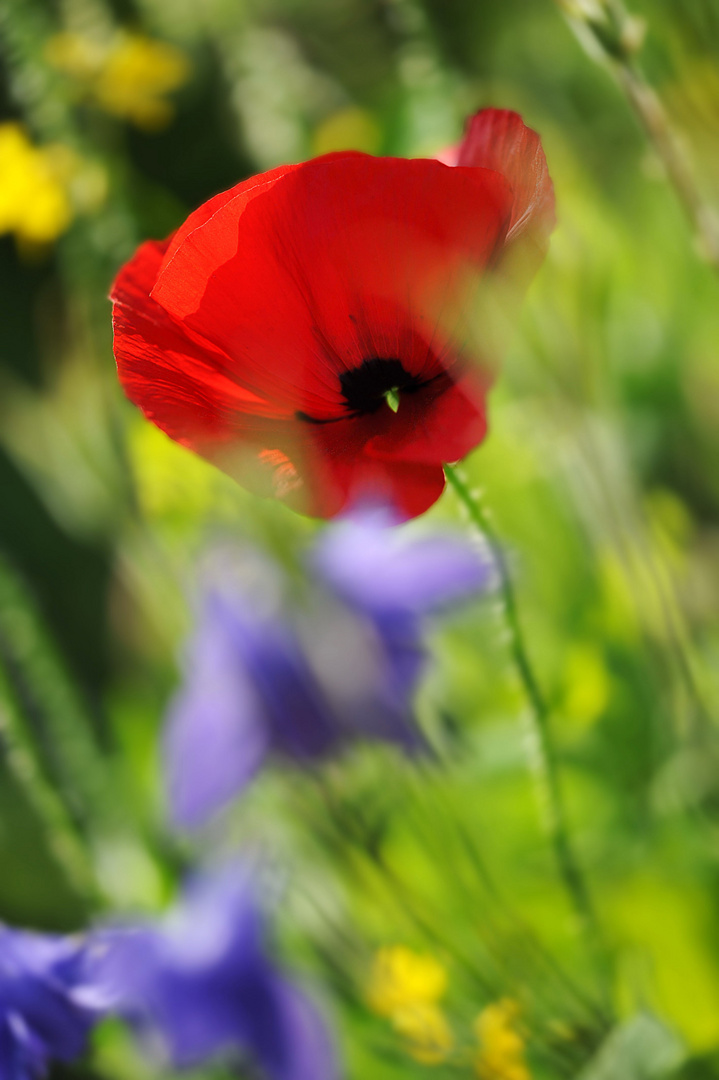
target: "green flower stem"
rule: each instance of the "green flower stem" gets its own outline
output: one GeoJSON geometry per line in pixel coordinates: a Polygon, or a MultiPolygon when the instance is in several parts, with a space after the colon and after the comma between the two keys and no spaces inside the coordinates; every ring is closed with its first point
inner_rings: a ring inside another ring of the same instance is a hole
{"type": "MultiPolygon", "coordinates": [[[[599,925],[589,891],[571,842],[560,782],[558,764],[550,727],[550,712],[530,662],[521,627],[513,585],[502,546],[477,495],[471,490],[457,466],[445,465],[445,472],[449,483],[474,524],[487,542],[498,573],[499,587],[509,634],[510,650],[528,701],[538,749],[538,774],[547,810],[548,832],[561,878],[581,927],[589,942],[593,954],[604,953],[599,925]]],[[[604,959],[601,967],[607,967],[604,959]]]]}
{"type": "Polygon", "coordinates": [[[684,149],[671,126],[665,110],[657,94],[646,81],[638,65],[632,60],[628,59],[618,64],[617,71],[618,80],[628,100],[634,109],[655,151],[661,160],[671,183],[695,232],[705,257],[715,270],[719,271],[719,220],[715,210],[705,202],[697,186],[684,149]]]}
{"type": "Polygon", "coordinates": [[[601,0],[596,11],[575,0],[556,0],[588,54],[597,60],[597,53],[613,74],[663,165],[667,176],[693,228],[705,258],[715,270],[719,271],[719,216],[714,208],[707,203],[696,181],[686,150],[672,126],[660,98],[646,79],[636,56],[644,40],[644,22],[628,13],[621,0],[601,0]]]}

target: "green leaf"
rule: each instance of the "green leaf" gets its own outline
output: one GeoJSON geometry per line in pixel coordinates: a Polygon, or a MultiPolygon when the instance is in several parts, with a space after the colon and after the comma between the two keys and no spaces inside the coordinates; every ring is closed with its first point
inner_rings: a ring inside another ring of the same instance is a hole
{"type": "Polygon", "coordinates": [[[673,1075],[672,1080],[719,1080],[719,1055],[716,1051],[699,1057],[694,1057],[684,1063],[678,1071],[673,1075]]]}
{"type": "Polygon", "coordinates": [[[8,762],[46,828],[49,843],[76,890],[93,900],[112,898],[116,902],[155,901],[162,886],[156,855],[149,850],[147,837],[139,830],[132,802],[111,759],[101,752],[94,736],[93,723],[79,692],[69,676],[22,580],[0,555],[0,738],[4,737],[11,757],[8,762]]]}
{"type": "Polygon", "coordinates": [[[47,780],[38,764],[34,749],[10,694],[0,666],[0,761],[17,785],[42,828],[48,851],[71,890],[89,903],[96,898],[97,886],[88,852],[62,799],[47,780]]]}
{"type": "Polygon", "coordinates": [[[656,1018],[648,1014],[639,1014],[613,1031],[604,1042],[595,1057],[576,1079],[579,1080],[651,1080],[672,1075],[684,1057],[683,1047],[676,1035],[656,1018]]]}
{"type": "Polygon", "coordinates": [[[47,783],[58,793],[72,819],[81,831],[89,820],[106,806],[107,767],[94,738],[92,720],[64,666],[24,583],[7,561],[0,557],[0,664],[7,697],[24,728],[26,748],[31,751],[47,783]]]}

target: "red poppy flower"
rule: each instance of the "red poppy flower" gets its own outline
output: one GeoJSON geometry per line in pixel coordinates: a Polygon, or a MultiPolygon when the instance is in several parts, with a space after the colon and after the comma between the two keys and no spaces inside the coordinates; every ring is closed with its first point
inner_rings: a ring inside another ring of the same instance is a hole
{"type": "Polygon", "coordinates": [[[130,399],[169,436],[217,464],[247,487],[276,495],[308,513],[330,517],[360,497],[384,498],[406,517],[424,512],[444,488],[443,463],[459,460],[483,440],[486,430],[485,401],[493,358],[470,324],[478,293],[491,282],[526,280],[543,256],[554,220],[554,194],[538,136],[513,112],[487,109],[472,117],[452,167],[437,160],[378,158],[354,152],[332,154],[258,175],[207,201],[167,242],[146,242],[120,272],[113,287],[115,351],[121,382],[130,399]]]}

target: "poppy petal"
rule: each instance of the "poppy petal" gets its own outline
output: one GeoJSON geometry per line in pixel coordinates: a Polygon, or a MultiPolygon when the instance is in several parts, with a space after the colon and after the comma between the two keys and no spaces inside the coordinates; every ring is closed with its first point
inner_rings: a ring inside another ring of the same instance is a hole
{"type": "Polygon", "coordinates": [[[372,456],[426,464],[458,461],[483,441],[487,428],[484,394],[476,379],[465,378],[461,383],[440,387],[436,392],[431,385],[415,394],[400,395],[400,406],[395,422],[368,443],[366,452],[372,456]]]}
{"type": "Polygon", "coordinates": [[[133,258],[121,270],[112,288],[115,357],[120,380],[129,398],[141,407],[147,417],[174,439],[201,451],[202,444],[236,438],[240,433],[242,412],[267,412],[267,404],[239,384],[228,372],[228,360],[207,341],[198,341],[168,316],[149,296],[170,241],[142,244],[133,258]]]}
{"type": "Polygon", "coordinates": [[[541,142],[536,132],[526,126],[518,113],[509,110],[485,109],[475,114],[470,120],[458,154],[457,165],[479,167],[496,170],[504,175],[512,186],[514,196],[508,239],[514,238],[530,228],[539,243],[545,245],[555,223],[554,192],[541,142]]]}
{"type": "Polygon", "coordinates": [[[483,272],[504,239],[511,206],[511,193],[503,177],[483,169],[452,169],[433,161],[373,158],[362,154],[341,154],[317,159],[268,182],[248,203],[245,194],[228,202],[184,241],[161,272],[151,295],[172,317],[211,340],[219,351],[233,358],[248,389],[317,418],[342,412],[345,405],[338,375],[375,356],[403,359],[411,335],[412,357],[424,375],[437,361],[432,349],[439,317],[460,289],[462,274],[483,272]]]}
{"type": "Polygon", "coordinates": [[[308,433],[305,426],[277,428],[270,449],[257,449],[255,467],[246,457],[234,465],[232,459],[215,458],[216,464],[257,494],[278,496],[294,510],[320,518],[331,518],[343,511],[370,501],[391,504],[401,518],[412,517],[424,512],[440,497],[446,483],[440,463],[405,461],[399,457],[374,455],[366,449],[370,436],[361,420],[348,419],[314,429],[308,433]]]}
{"type": "Polygon", "coordinates": [[[370,499],[379,499],[394,508],[400,517],[410,519],[424,513],[437,501],[444,491],[446,481],[442,466],[437,464],[426,464],[394,459],[388,462],[362,454],[349,477],[346,499],[341,509],[350,509],[370,499]]]}
{"type": "Polygon", "coordinates": [[[303,498],[312,500],[309,512],[318,516],[329,517],[367,502],[384,503],[393,506],[401,517],[414,517],[428,509],[441,495],[445,485],[445,477],[438,458],[431,462],[406,460],[399,456],[374,454],[356,419],[320,428],[307,451],[300,470],[307,478],[307,488],[303,498]]]}
{"type": "Polygon", "coordinates": [[[296,164],[282,165],[259,176],[253,176],[222,192],[209,199],[190,215],[184,223],[172,236],[163,260],[163,267],[171,260],[181,244],[190,234],[203,225],[216,213],[229,202],[240,197],[247,200],[262,191],[267,183],[275,180],[298,167],[296,164]]]}
{"type": "Polygon", "coordinates": [[[256,176],[209,200],[165,243],[145,243],[118,276],[113,288],[115,348],[120,378],[129,397],[167,434],[215,463],[248,488],[276,496],[303,511],[328,517],[366,497],[388,499],[402,515],[414,516],[433,504],[445,485],[441,462],[458,460],[482,441],[486,432],[485,399],[492,371],[518,300],[543,255],[554,218],[554,196],[539,139],[514,112],[487,110],[474,116],[452,167],[435,160],[378,158],[355,152],[333,154],[256,176]]]}

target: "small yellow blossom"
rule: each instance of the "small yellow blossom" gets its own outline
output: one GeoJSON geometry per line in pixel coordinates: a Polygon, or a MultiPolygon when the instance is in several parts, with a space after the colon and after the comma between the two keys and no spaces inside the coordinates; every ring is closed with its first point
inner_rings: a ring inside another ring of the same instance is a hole
{"type": "Polygon", "coordinates": [[[452,1049],[453,1043],[453,1035],[445,1016],[436,1005],[424,1003],[417,1003],[401,1008],[392,1015],[392,1024],[396,1031],[405,1039],[407,1052],[417,1061],[426,1065],[433,1065],[443,1062],[452,1049]]]}
{"type": "Polygon", "coordinates": [[[391,1017],[408,1006],[436,1004],[446,991],[447,975],[443,966],[431,956],[415,952],[403,946],[389,946],[379,950],[376,956],[367,993],[367,1000],[372,1010],[381,1015],[391,1017]]]}
{"type": "Polygon", "coordinates": [[[447,989],[447,974],[445,968],[432,956],[415,952],[404,946],[389,946],[379,950],[376,955],[367,992],[367,1000],[373,1011],[390,1019],[394,1028],[406,1042],[407,1051],[418,1063],[433,1065],[445,1060],[453,1045],[453,1035],[447,1020],[437,1004],[447,989]]]}
{"type": "Polygon", "coordinates": [[[102,41],[72,33],[61,33],[50,39],[46,48],[46,56],[52,65],[75,80],[83,94],[92,102],[113,115],[129,120],[140,128],[154,130],[164,127],[172,118],[174,109],[165,97],[184,83],[189,75],[189,62],[181,51],[167,42],[158,41],[139,34],[118,33],[110,41],[102,41]]]}
{"type": "Polygon", "coordinates": [[[32,145],[21,125],[11,122],[0,124],[0,233],[13,232],[21,244],[42,245],[52,242],[67,229],[74,214],[68,190],[77,159],[70,149],[59,144],[39,147],[32,145]]]}
{"type": "Polygon", "coordinates": [[[181,52],[169,44],[134,35],[128,35],[111,51],[97,81],[96,94],[98,103],[109,112],[132,121],[141,128],[154,129],[164,126],[172,119],[173,109],[163,96],[176,89],[186,81],[189,70],[188,61],[181,52]]]}
{"type": "Polygon", "coordinates": [[[480,1013],[475,1022],[474,1029],[480,1044],[480,1049],[475,1060],[476,1073],[480,1080],[531,1080],[531,1075],[527,1067],[525,1057],[525,1041],[516,1026],[520,1011],[518,1003],[511,999],[505,998],[488,1006],[480,1013]]]}

